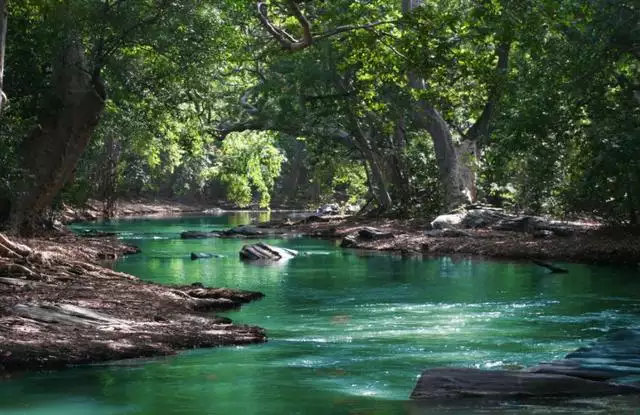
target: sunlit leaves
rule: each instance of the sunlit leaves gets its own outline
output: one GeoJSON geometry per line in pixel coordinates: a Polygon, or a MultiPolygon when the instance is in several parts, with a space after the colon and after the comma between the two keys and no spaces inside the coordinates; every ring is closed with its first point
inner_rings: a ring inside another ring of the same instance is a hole
{"type": "Polygon", "coordinates": [[[252,204],[254,192],[258,195],[258,203],[260,207],[268,207],[275,181],[279,176],[282,164],[285,159],[283,154],[275,145],[275,135],[265,132],[231,133],[225,140],[216,156],[216,167],[210,171],[212,178],[219,178],[226,187],[228,200],[235,203],[242,208],[252,204]]]}

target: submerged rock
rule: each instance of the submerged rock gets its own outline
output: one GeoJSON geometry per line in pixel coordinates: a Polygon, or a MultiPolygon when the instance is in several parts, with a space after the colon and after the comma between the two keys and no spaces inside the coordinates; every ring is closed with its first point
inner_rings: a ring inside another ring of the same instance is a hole
{"type": "Polygon", "coordinates": [[[640,393],[640,388],[632,386],[614,384],[558,374],[511,371],[487,370],[464,368],[439,368],[424,371],[411,395],[412,399],[424,400],[429,399],[453,399],[473,397],[509,398],[517,397],[522,398],[528,397],[532,398],[573,397],[589,397],[601,395],[635,394],[640,393]]]}
{"type": "Polygon", "coordinates": [[[180,234],[181,239],[202,239],[215,238],[220,236],[220,234],[216,232],[191,231],[185,231],[180,234]]]}
{"type": "Polygon", "coordinates": [[[250,261],[277,261],[290,259],[298,255],[297,251],[285,248],[276,247],[260,242],[259,243],[243,246],[239,253],[240,259],[250,261]]]}
{"type": "Polygon", "coordinates": [[[192,261],[193,260],[203,259],[216,258],[223,258],[224,256],[219,254],[201,253],[192,252],[190,255],[192,261]]]}

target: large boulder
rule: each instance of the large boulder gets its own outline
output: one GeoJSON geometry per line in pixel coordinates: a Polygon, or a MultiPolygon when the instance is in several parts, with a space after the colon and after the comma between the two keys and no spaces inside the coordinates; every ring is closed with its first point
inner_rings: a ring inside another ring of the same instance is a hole
{"type": "Polygon", "coordinates": [[[326,204],[322,206],[321,206],[316,210],[316,214],[323,215],[336,215],[340,214],[340,209],[339,205],[335,203],[330,203],[332,204],[326,204]]]}
{"type": "Polygon", "coordinates": [[[453,213],[437,216],[430,224],[432,229],[438,230],[441,229],[455,229],[463,227],[462,222],[465,216],[466,216],[466,212],[460,212],[458,213],[453,213]]]}
{"type": "Polygon", "coordinates": [[[629,385],[621,385],[558,374],[524,372],[514,371],[485,370],[466,368],[438,368],[424,371],[412,393],[410,398],[419,400],[434,399],[455,399],[473,397],[504,398],[520,398],[589,397],[607,395],[632,394],[640,394],[640,388],[629,385]]]}
{"type": "Polygon", "coordinates": [[[467,210],[462,222],[463,228],[488,228],[509,217],[502,209],[481,207],[481,208],[467,210]]]}
{"type": "Polygon", "coordinates": [[[276,247],[260,242],[257,243],[243,246],[239,253],[240,259],[248,261],[266,261],[268,262],[286,260],[290,259],[298,255],[297,251],[285,248],[276,247]]]}

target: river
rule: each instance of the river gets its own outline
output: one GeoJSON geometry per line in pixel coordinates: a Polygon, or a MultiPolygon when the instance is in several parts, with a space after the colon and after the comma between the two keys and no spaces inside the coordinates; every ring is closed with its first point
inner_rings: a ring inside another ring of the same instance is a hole
{"type": "Polygon", "coordinates": [[[551,275],[543,268],[527,263],[451,258],[421,259],[343,250],[331,241],[302,238],[266,242],[302,251],[303,255],[277,266],[257,266],[240,262],[237,253],[245,241],[234,239],[180,240],[179,233],[185,230],[215,230],[251,221],[255,214],[239,213],[222,216],[119,220],[106,223],[75,225],[76,230],[91,229],[117,232],[123,240],[138,245],[143,253],[120,260],[115,268],[160,283],[193,283],[262,291],[267,297],[226,315],[236,322],[266,327],[270,342],[261,345],[188,351],[166,358],[125,361],[53,372],[18,376],[0,383],[0,414],[236,414],[326,414],[487,413],[545,413],[630,411],[635,402],[613,398],[535,404],[502,401],[490,409],[474,400],[421,407],[407,399],[422,369],[441,366],[489,368],[518,368],[561,357],[614,328],[634,326],[640,314],[640,280],[632,269],[563,264],[570,272],[565,275],[551,275]],[[190,252],[218,253],[225,257],[191,261],[190,252]]]}

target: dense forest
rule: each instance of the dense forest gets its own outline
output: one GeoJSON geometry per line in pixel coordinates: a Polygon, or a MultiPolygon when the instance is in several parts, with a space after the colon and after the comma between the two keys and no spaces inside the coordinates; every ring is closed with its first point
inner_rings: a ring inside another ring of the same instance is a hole
{"type": "Polygon", "coordinates": [[[370,215],[429,216],[474,201],[484,201],[520,211],[636,224],[640,218],[640,6],[633,0],[457,0],[446,2],[427,0],[333,0],[200,1],[196,0],[0,0],[0,156],[0,222],[26,235],[46,227],[61,203],[80,204],[91,197],[106,201],[108,211],[118,199],[141,196],[214,202],[225,199],[240,207],[253,205],[305,207],[324,202],[357,203],[370,215]]]}

